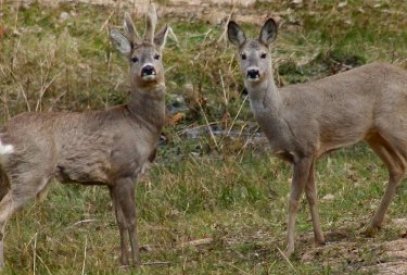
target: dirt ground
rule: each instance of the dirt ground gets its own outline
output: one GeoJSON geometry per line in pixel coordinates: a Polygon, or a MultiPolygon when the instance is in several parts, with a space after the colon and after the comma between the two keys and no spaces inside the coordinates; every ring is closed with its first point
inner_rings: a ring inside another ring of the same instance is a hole
{"type": "MultiPolygon", "coordinates": [[[[363,245],[356,239],[348,236],[355,235],[351,232],[346,232],[350,229],[339,229],[326,235],[328,241],[325,246],[312,249],[302,255],[301,260],[306,263],[308,262],[319,261],[323,264],[332,268],[334,271],[343,268],[343,264],[346,263],[345,273],[356,271],[363,273],[372,274],[398,275],[407,274],[407,219],[395,219],[385,224],[383,230],[387,227],[397,228],[402,232],[406,232],[401,236],[404,238],[398,238],[394,240],[380,243],[376,242],[374,237],[367,242],[363,241],[363,245]],[[370,263],[375,262],[373,265],[364,263],[367,259],[370,263]],[[372,257],[370,260],[365,257],[372,257]]],[[[303,239],[310,239],[305,241],[312,242],[312,235],[303,239]]]]}

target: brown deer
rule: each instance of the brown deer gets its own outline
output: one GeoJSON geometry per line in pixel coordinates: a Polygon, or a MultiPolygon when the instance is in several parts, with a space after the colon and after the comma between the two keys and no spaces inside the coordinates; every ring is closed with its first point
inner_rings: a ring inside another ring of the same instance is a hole
{"type": "Polygon", "coordinates": [[[273,153],[293,164],[293,174],[291,192],[289,201],[287,257],[294,253],[294,240],[295,222],[300,198],[304,191],[310,208],[316,244],[321,244],[325,242],[320,223],[314,173],[315,161],[327,152],[365,140],[383,161],[389,172],[389,181],[380,205],[365,233],[372,235],[381,227],[385,213],[401,181],[405,177],[407,162],[407,72],[393,65],[373,63],[322,79],[303,84],[292,85],[277,89],[273,77],[272,62],[268,47],[277,35],[277,25],[273,19],[268,19],[263,26],[257,39],[248,39],[238,24],[232,21],[228,25],[228,40],[237,47],[239,52],[240,66],[245,86],[248,91],[252,110],[257,121],[269,140],[273,153]]]}
{"type": "Polygon", "coordinates": [[[14,117],[0,130],[0,215],[0,265],[4,265],[3,252],[4,228],[11,215],[28,201],[42,193],[53,177],[62,182],[74,182],[86,185],[104,185],[109,188],[120,233],[121,255],[120,262],[124,265],[132,264],[138,266],[140,262],[136,228],[135,189],[134,182],[145,166],[153,157],[165,119],[165,80],[161,54],[169,28],[166,26],[154,36],[157,19],[155,9],[151,6],[148,15],[144,38],[139,37],[132,21],[128,15],[125,16],[125,34],[121,34],[118,30],[112,28],[110,35],[118,50],[129,59],[130,67],[130,92],[127,104],[101,111],[56,113],[24,113],[14,117]],[[129,245],[132,252],[129,256],[129,245]]]}

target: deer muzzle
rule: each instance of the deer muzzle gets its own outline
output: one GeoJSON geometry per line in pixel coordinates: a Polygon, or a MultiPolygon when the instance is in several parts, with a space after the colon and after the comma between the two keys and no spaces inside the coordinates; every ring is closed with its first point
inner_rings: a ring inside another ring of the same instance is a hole
{"type": "Polygon", "coordinates": [[[147,64],[143,66],[141,72],[141,76],[143,79],[144,80],[154,80],[156,77],[156,71],[153,65],[151,64],[147,64]]]}
{"type": "Polygon", "coordinates": [[[260,71],[258,69],[254,68],[249,68],[247,71],[246,77],[250,80],[254,81],[259,79],[260,77],[260,71]]]}

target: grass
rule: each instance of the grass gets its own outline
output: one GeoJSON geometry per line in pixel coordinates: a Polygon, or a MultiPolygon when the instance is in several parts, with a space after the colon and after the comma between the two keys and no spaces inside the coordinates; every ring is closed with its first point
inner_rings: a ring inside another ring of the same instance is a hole
{"type": "MultiPolygon", "coordinates": [[[[152,249],[141,254],[143,262],[157,264],[144,265],[138,274],[279,274],[296,273],[300,274],[363,273],[361,267],[375,263],[379,251],[372,249],[372,244],[397,239],[401,229],[390,224],[391,219],[405,218],[407,185],[401,186],[388,214],[385,229],[374,239],[365,239],[359,234],[379,203],[387,177],[385,169],[374,154],[364,144],[340,151],[318,162],[317,175],[320,199],[332,194],[332,199],[321,199],[320,210],[323,230],[331,234],[343,230],[347,240],[356,244],[357,258],[351,259],[344,253],[333,252],[308,263],[300,259],[312,246],[312,228],[306,202],[302,203],[297,225],[297,252],[289,263],[279,253],[285,246],[287,203],[291,168],[262,150],[255,151],[241,147],[241,143],[217,137],[215,143],[207,134],[193,140],[180,134],[185,128],[206,123],[202,113],[188,110],[184,122],[166,128],[167,143],[161,147],[157,161],[149,176],[137,184],[137,199],[140,243],[152,249]],[[180,243],[212,237],[210,245],[180,247],[180,243]]],[[[108,26],[121,24],[124,10],[117,7],[112,8],[73,3],[47,8],[37,3],[18,9],[15,4],[1,2],[0,33],[0,122],[22,111],[81,110],[101,108],[125,102],[127,87],[127,64],[108,42],[108,26]],[[61,12],[69,13],[68,19],[61,20],[61,12]]],[[[306,81],[335,73],[342,65],[355,66],[374,61],[393,62],[407,69],[407,51],[406,8],[401,1],[348,1],[346,6],[338,8],[336,1],[322,1],[293,8],[287,1],[257,2],[253,9],[281,11],[284,22],[272,51],[280,85],[306,81]]],[[[107,190],[99,187],[66,186],[54,183],[45,202],[31,204],[14,216],[8,225],[5,246],[6,263],[5,274],[35,273],[39,274],[114,273],[128,273],[118,267],[119,243],[118,232],[107,190]]],[[[231,127],[233,118],[237,116],[236,128],[254,120],[241,94],[243,87],[234,52],[220,37],[223,29],[194,19],[181,19],[168,14],[163,21],[169,22],[178,38],[179,45],[170,39],[164,56],[170,105],[173,95],[185,95],[185,84],[191,83],[197,95],[204,101],[203,110],[209,122],[221,122],[231,127]],[[226,113],[231,119],[224,120],[226,113]]],[[[248,32],[256,36],[257,29],[247,23],[248,32]]]]}

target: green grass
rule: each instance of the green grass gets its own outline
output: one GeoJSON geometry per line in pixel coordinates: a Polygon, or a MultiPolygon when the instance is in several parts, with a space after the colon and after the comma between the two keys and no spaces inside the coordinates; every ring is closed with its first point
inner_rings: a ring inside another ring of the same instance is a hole
{"type": "MultiPolygon", "coordinates": [[[[302,202],[297,225],[296,252],[290,263],[284,260],[279,252],[285,245],[287,205],[291,167],[261,150],[242,149],[241,143],[217,137],[217,147],[211,138],[205,135],[195,140],[187,140],[180,133],[186,126],[206,124],[201,112],[187,114],[187,119],[180,124],[164,129],[169,142],[160,148],[158,159],[150,175],[137,184],[137,200],[140,243],[151,247],[151,251],[142,252],[142,262],[166,262],[161,265],[144,265],[138,274],[282,274],[293,273],[304,274],[363,273],[360,268],[375,263],[378,253],[373,244],[399,238],[401,228],[391,225],[391,219],[405,218],[407,185],[402,185],[389,211],[383,231],[373,240],[362,238],[360,232],[372,215],[382,196],[387,178],[386,171],[375,155],[364,144],[340,151],[318,162],[317,177],[320,199],[331,193],[333,200],[321,200],[320,209],[323,230],[327,233],[345,232],[345,240],[356,243],[358,257],[354,259],[333,249],[308,264],[300,258],[312,248],[312,227],[306,201],[302,202]],[[202,246],[179,248],[181,242],[212,237],[212,243],[202,246]]],[[[35,4],[17,10],[13,4],[3,4],[0,26],[6,33],[0,37],[0,122],[22,111],[75,110],[99,109],[126,101],[127,91],[127,63],[111,46],[107,26],[121,25],[124,10],[80,4],[65,4],[51,9],[35,4]],[[64,22],[58,18],[63,10],[72,15],[64,22]]],[[[369,1],[349,1],[344,8],[337,8],[337,1],[325,1],[292,8],[287,1],[273,1],[272,5],[260,1],[255,6],[259,13],[267,9],[278,12],[291,11],[282,15],[284,21],[272,51],[281,85],[306,81],[332,74],[340,64],[355,66],[375,61],[393,62],[407,69],[407,51],[406,8],[401,1],[375,1],[376,7],[369,1]]],[[[107,189],[99,187],[86,187],[54,183],[45,202],[31,204],[14,216],[8,225],[5,246],[6,266],[4,274],[35,273],[39,274],[116,273],[128,273],[118,267],[119,235],[107,189]]],[[[242,104],[242,83],[234,50],[219,38],[224,29],[196,20],[183,20],[169,15],[164,19],[173,27],[180,45],[169,39],[164,55],[168,94],[185,94],[183,84],[192,83],[198,95],[207,99],[203,109],[209,122],[220,122],[226,112],[234,119],[242,104]]],[[[246,101],[237,120],[236,128],[254,120],[246,101]]],[[[248,34],[257,35],[258,29],[247,23],[248,34]]],[[[142,28],[139,20],[136,27],[142,28]]]]}

